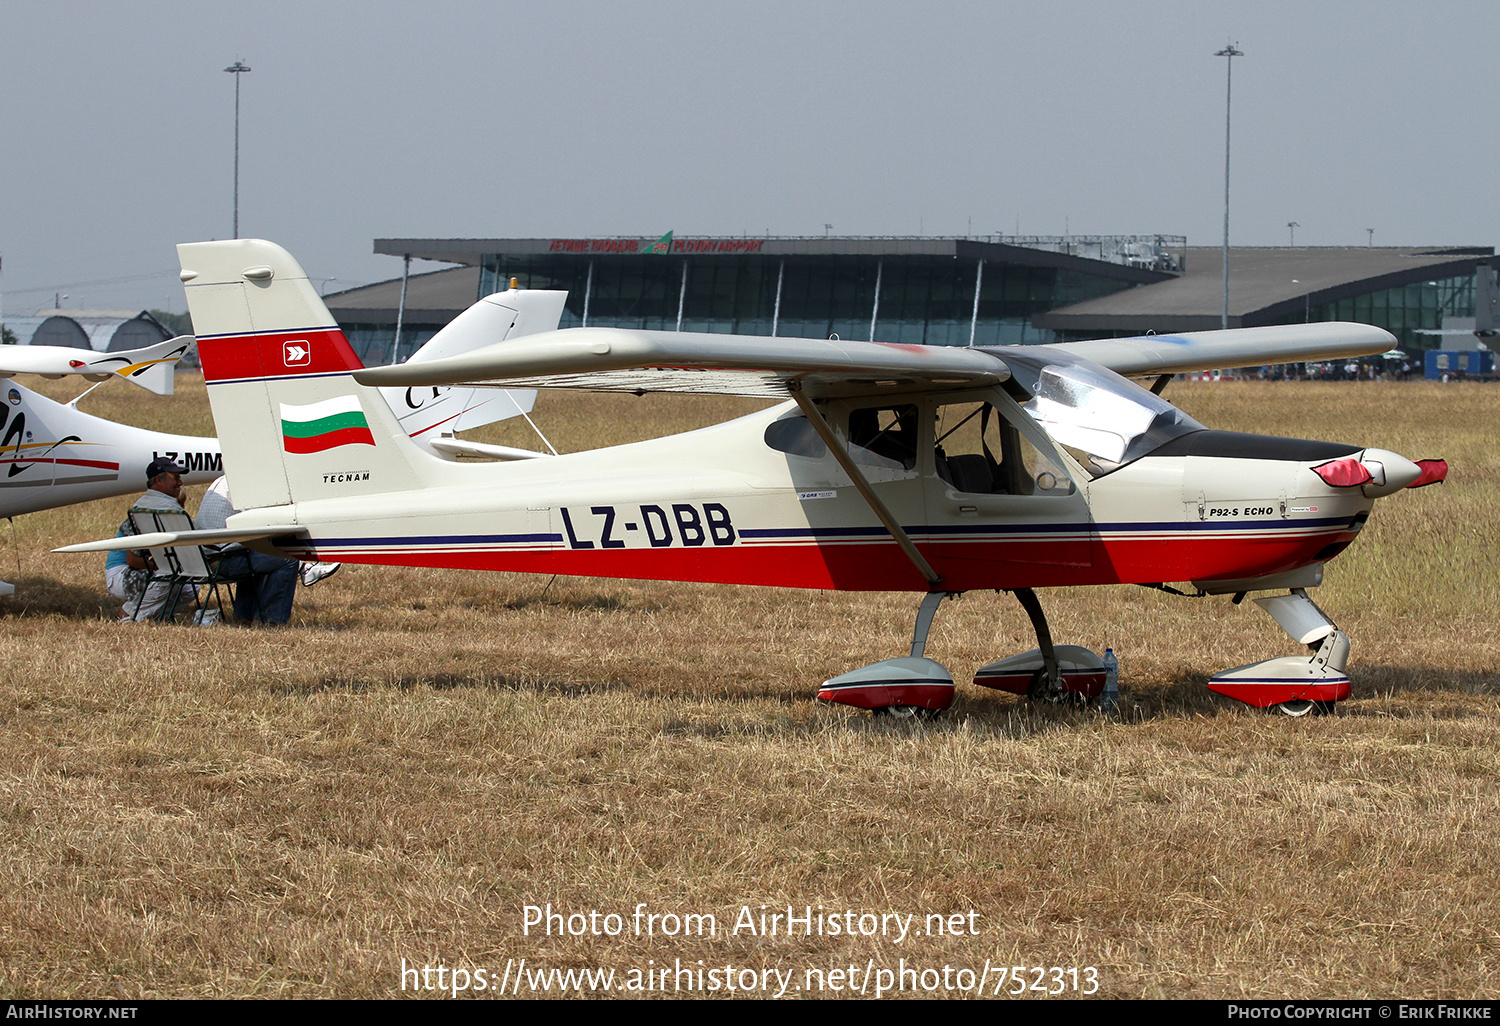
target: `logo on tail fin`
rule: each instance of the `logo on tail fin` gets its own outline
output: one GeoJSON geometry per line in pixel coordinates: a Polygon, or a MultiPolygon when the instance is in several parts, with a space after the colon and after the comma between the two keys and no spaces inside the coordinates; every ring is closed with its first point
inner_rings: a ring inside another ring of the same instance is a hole
{"type": "Polygon", "coordinates": [[[352,444],[376,445],[357,395],[344,395],[307,405],[279,404],[284,451],[297,454],[310,454],[352,444]]]}
{"type": "Polygon", "coordinates": [[[311,361],[311,350],[307,340],[296,340],[283,343],[283,355],[285,365],[289,367],[304,366],[309,365],[311,361]]]}

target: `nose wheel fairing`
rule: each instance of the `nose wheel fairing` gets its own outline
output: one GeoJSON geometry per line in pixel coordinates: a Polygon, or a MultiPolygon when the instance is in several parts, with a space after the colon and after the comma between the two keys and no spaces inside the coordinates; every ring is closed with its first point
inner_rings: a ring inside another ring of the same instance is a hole
{"type": "Polygon", "coordinates": [[[1223,672],[1214,676],[1207,685],[1209,689],[1256,708],[1267,709],[1295,703],[1332,703],[1347,699],[1351,693],[1351,680],[1343,673],[1325,674],[1306,659],[1294,656],[1269,660],[1223,672]]]}
{"type": "Polygon", "coordinates": [[[1211,690],[1257,708],[1279,708],[1290,715],[1300,715],[1320,704],[1323,708],[1349,697],[1352,688],[1346,670],[1350,647],[1349,639],[1308,596],[1304,588],[1293,588],[1289,594],[1255,599],[1294,640],[1313,649],[1311,656],[1286,656],[1238,667],[1215,675],[1207,685],[1211,690]]]}

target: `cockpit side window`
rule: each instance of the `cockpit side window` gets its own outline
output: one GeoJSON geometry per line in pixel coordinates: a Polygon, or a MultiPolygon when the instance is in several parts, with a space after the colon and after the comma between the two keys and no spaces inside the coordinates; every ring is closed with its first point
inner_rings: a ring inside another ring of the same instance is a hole
{"type": "Polygon", "coordinates": [[[1027,439],[991,403],[950,403],[936,408],[934,466],[938,475],[957,491],[976,494],[1036,495],[1041,494],[1066,495],[1075,491],[1071,479],[1027,439]]]}
{"type": "Polygon", "coordinates": [[[767,427],[763,438],[769,447],[781,452],[818,460],[827,454],[827,446],[805,416],[792,416],[773,421],[767,427]]]}
{"type": "Polygon", "coordinates": [[[918,408],[915,404],[893,406],[857,408],[850,411],[847,437],[849,454],[856,464],[896,470],[913,470],[916,465],[918,421],[918,408]]]}

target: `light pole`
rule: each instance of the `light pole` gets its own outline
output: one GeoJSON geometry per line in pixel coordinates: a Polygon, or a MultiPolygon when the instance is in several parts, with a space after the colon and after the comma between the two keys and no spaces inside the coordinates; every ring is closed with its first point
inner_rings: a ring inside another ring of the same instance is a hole
{"type": "Polygon", "coordinates": [[[1289,228],[1289,247],[1295,248],[1295,228],[1300,226],[1299,222],[1292,221],[1287,223],[1287,227],[1289,228]]]}
{"type": "Polygon", "coordinates": [[[1232,61],[1234,57],[1245,55],[1233,44],[1227,44],[1224,49],[1215,53],[1215,56],[1227,58],[1226,91],[1226,126],[1223,255],[1223,307],[1221,325],[1223,329],[1228,329],[1229,293],[1229,195],[1230,173],[1230,121],[1232,86],[1232,61]]]}
{"type": "Polygon", "coordinates": [[[238,219],[239,144],[240,75],[253,70],[238,59],[234,64],[222,70],[235,76],[235,104],[234,189],[233,239],[239,238],[238,219]]]}

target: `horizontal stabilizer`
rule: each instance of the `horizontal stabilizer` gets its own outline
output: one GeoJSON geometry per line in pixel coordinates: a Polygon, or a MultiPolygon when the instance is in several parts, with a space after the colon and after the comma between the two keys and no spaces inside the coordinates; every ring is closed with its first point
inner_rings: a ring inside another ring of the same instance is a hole
{"type": "Polygon", "coordinates": [[[428,444],[441,454],[456,456],[463,455],[503,461],[522,460],[547,457],[551,454],[536,451],[506,446],[474,442],[462,439],[444,437],[429,440],[428,444]]]}
{"type": "MultiPolygon", "coordinates": [[[[409,366],[461,355],[496,343],[556,329],[566,301],[566,291],[512,289],[484,297],[449,322],[404,363],[409,366]]],[[[438,432],[465,431],[532,411],[536,395],[535,390],[461,389],[420,389],[389,387],[382,391],[409,436],[429,449],[438,432]]]]}
{"type": "Polygon", "coordinates": [[[198,530],[178,532],[159,532],[118,537],[97,541],[66,546],[51,551],[62,553],[95,552],[170,547],[189,545],[205,546],[244,542],[267,538],[301,533],[305,529],[296,523],[249,529],[236,529],[198,530]]]}

